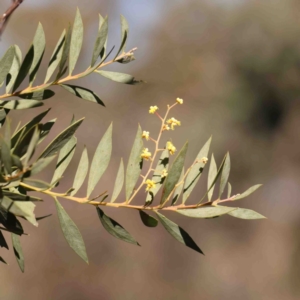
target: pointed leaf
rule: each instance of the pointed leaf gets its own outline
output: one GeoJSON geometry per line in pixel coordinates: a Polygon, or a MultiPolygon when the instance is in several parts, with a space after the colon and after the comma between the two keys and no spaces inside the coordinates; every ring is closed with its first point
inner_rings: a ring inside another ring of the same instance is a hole
{"type": "Polygon", "coordinates": [[[184,184],[183,195],[183,203],[185,203],[192,191],[196,185],[202,173],[206,163],[201,160],[202,158],[206,158],[208,155],[209,150],[211,142],[211,137],[210,137],[198,154],[187,176],[184,184]]]}
{"type": "Polygon", "coordinates": [[[75,195],[82,185],[86,177],[88,170],[89,166],[89,162],[88,155],[86,147],[85,146],[78,166],[74,180],[73,186],[74,190],[71,193],[71,195],[75,195]]]}
{"type": "Polygon", "coordinates": [[[76,96],[85,100],[97,103],[103,106],[105,106],[103,102],[95,93],[88,89],[82,87],[71,85],[59,85],[68,91],[76,96]]]}
{"type": "Polygon", "coordinates": [[[13,46],[11,46],[6,52],[0,61],[0,87],[4,81],[5,80],[8,73],[12,66],[15,55],[15,47],[13,46]]]}
{"type": "Polygon", "coordinates": [[[0,261],[5,264],[7,264],[7,263],[0,255],[0,261]]]}
{"type": "Polygon", "coordinates": [[[157,219],[148,214],[141,210],[139,210],[140,217],[144,225],[148,227],[155,227],[159,224],[158,223],[157,219]]]}
{"type": "Polygon", "coordinates": [[[128,231],[127,231],[118,223],[109,217],[98,207],[96,208],[100,220],[103,226],[107,231],[107,232],[118,239],[122,240],[126,242],[140,246],[138,242],[130,235],[128,231]]]}
{"type": "Polygon", "coordinates": [[[27,195],[19,193],[16,193],[11,191],[3,190],[3,195],[4,195],[10,198],[11,200],[16,201],[42,201],[42,199],[40,198],[27,195]]]}
{"type": "Polygon", "coordinates": [[[237,209],[237,208],[232,207],[218,206],[209,206],[207,207],[202,207],[194,209],[180,209],[176,210],[176,212],[185,216],[195,218],[214,218],[222,215],[227,214],[237,209]]]}
{"type": "Polygon", "coordinates": [[[83,24],[80,12],[78,8],[77,9],[75,19],[73,26],[73,27],[70,46],[69,63],[69,75],[71,75],[74,69],[79,56],[82,45],[83,37],[83,24]]]}
{"type": "Polygon", "coordinates": [[[154,172],[152,177],[152,181],[156,184],[154,188],[150,189],[152,190],[147,193],[146,202],[146,204],[149,205],[153,202],[154,198],[162,186],[166,178],[166,177],[161,178],[162,173],[164,169],[167,171],[169,167],[169,152],[166,148],[162,153],[159,160],[158,161],[154,172]]]}
{"type": "Polygon", "coordinates": [[[92,192],[102,176],[106,170],[110,161],[112,149],[112,124],[111,124],[103,136],[99,144],[98,145],[91,163],[91,168],[90,168],[88,184],[87,193],[87,197],[89,197],[92,192]]]}
{"type": "Polygon", "coordinates": [[[257,219],[265,219],[266,217],[252,210],[241,208],[237,208],[237,209],[229,213],[229,215],[230,215],[237,218],[250,220],[257,219]]]}
{"type": "Polygon", "coordinates": [[[3,163],[5,168],[9,175],[10,174],[12,173],[12,161],[10,151],[10,149],[4,140],[2,140],[1,145],[1,155],[2,163],[3,163]]]}
{"type": "Polygon", "coordinates": [[[10,69],[8,75],[7,73],[6,88],[6,93],[8,94],[13,86],[17,77],[18,73],[19,72],[22,60],[22,54],[20,48],[16,45],[14,45],[15,51],[14,58],[10,69]]]}
{"type": "Polygon", "coordinates": [[[227,194],[227,198],[230,198],[231,194],[232,188],[231,184],[228,182],[228,187],[227,194]]]}
{"type": "Polygon", "coordinates": [[[69,245],[75,252],[77,254],[87,263],[88,263],[88,259],[84,242],[81,234],[79,230],[76,225],[56,198],[55,201],[59,220],[62,231],[66,240],[69,245]]]}
{"type": "Polygon", "coordinates": [[[53,52],[51,56],[46,75],[44,83],[48,82],[55,70],[59,64],[61,59],[64,46],[65,40],[66,31],[64,30],[61,35],[53,52]]]}
{"type": "Polygon", "coordinates": [[[24,273],[24,258],[23,251],[21,245],[19,236],[13,233],[11,235],[12,239],[12,243],[14,251],[14,252],[16,259],[21,271],[24,273]]]}
{"type": "Polygon", "coordinates": [[[0,101],[0,108],[6,108],[4,109],[14,110],[27,109],[37,107],[44,105],[44,103],[40,101],[34,100],[11,100],[7,101],[0,101]]]}
{"type": "Polygon", "coordinates": [[[24,178],[23,181],[26,184],[30,185],[30,186],[38,188],[44,190],[48,189],[52,186],[48,183],[40,180],[28,178],[24,178]]]}
{"type": "Polygon", "coordinates": [[[119,49],[115,57],[115,59],[121,54],[124,52],[125,52],[126,46],[126,42],[128,37],[129,29],[128,23],[124,16],[122,15],[120,16],[121,26],[121,44],[119,49]]]}
{"type": "Polygon", "coordinates": [[[63,48],[61,58],[59,64],[59,68],[58,73],[56,77],[56,80],[62,77],[65,72],[67,67],[65,67],[65,65],[67,61],[70,50],[71,36],[71,28],[70,23],[65,36],[65,43],[64,41],[63,48]]]}
{"type": "Polygon", "coordinates": [[[40,129],[41,126],[36,125],[31,139],[27,149],[26,154],[24,160],[24,166],[27,167],[28,165],[28,163],[34,153],[36,147],[39,140],[40,134],[40,129]]]}
{"type": "MultiPolygon", "coordinates": [[[[172,196],[172,200],[171,205],[175,205],[181,194],[183,190],[184,184],[183,182],[182,184],[178,185],[175,190],[172,196]]],[[[185,169],[183,167],[179,180],[180,183],[182,181],[185,173],[185,169]]]]}
{"type": "Polygon", "coordinates": [[[71,139],[75,132],[81,124],[84,118],[81,119],[75,122],[64,130],[50,143],[42,153],[39,158],[43,158],[54,155],[55,154],[62,149],[67,142],[71,139]]]}
{"type": "Polygon", "coordinates": [[[35,34],[32,46],[33,48],[34,53],[32,63],[30,67],[29,74],[30,79],[29,77],[30,86],[32,85],[35,79],[38,70],[42,60],[44,54],[46,41],[45,40],[45,36],[43,28],[40,22],[39,24],[35,34]]]}
{"type": "Polygon", "coordinates": [[[120,193],[122,189],[124,182],[124,168],[123,159],[121,159],[120,164],[117,175],[115,182],[113,191],[112,195],[111,202],[114,202],[116,200],[120,193]]]}
{"type": "Polygon", "coordinates": [[[104,49],[108,34],[108,23],[107,16],[104,20],[99,14],[99,26],[98,33],[94,46],[91,64],[91,68],[92,67],[96,64],[98,58],[103,50],[104,49]]]}
{"type": "Polygon", "coordinates": [[[141,154],[143,149],[142,132],[140,125],[139,124],[137,132],[133,145],[129,158],[126,171],[126,200],[128,200],[139,178],[141,170],[142,164],[141,154]]]}
{"type": "Polygon", "coordinates": [[[0,247],[2,248],[3,247],[7,249],[9,249],[9,248],[6,241],[4,236],[1,230],[0,231],[0,247]]]}
{"type": "Polygon", "coordinates": [[[66,169],[70,163],[75,152],[77,142],[77,138],[73,135],[70,140],[66,143],[60,151],[59,154],[57,163],[54,174],[52,178],[51,184],[61,178],[66,169]]]}
{"type": "Polygon", "coordinates": [[[185,231],[175,223],[168,219],[163,215],[156,211],[156,213],[161,223],[166,230],[178,241],[188,247],[198,252],[199,253],[204,254],[200,248],[197,245],[186,231],[185,231]]]}
{"type": "Polygon", "coordinates": [[[251,187],[241,194],[236,196],[234,199],[235,200],[239,200],[248,196],[254,192],[261,186],[262,186],[262,184],[258,184],[256,185],[255,185],[251,187]]]}
{"type": "Polygon", "coordinates": [[[55,94],[52,90],[48,90],[46,89],[44,90],[40,90],[36,92],[32,93],[28,93],[20,94],[19,97],[23,99],[43,100],[44,100],[48,99],[54,96],[55,94]]]}
{"type": "Polygon", "coordinates": [[[134,80],[136,79],[132,76],[128,74],[121,73],[108,71],[98,70],[100,71],[94,71],[104,77],[116,82],[121,83],[132,85],[135,85],[140,83],[143,81],[134,80]]]}
{"type": "Polygon", "coordinates": [[[34,134],[35,134],[36,130],[36,126],[39,126],[37,125],[35,126],[30,128],[26,133],[19,136],[19,141],[15,144],[13,152],[16,156],[21,157],[25,154],[29,146],[34,134]]]}
{"type": "Polygon", "coordinates": [[[40,135],[39,144],[46,138],[56,121],[58,119],[53,119],[43,124],[42,125],[41,131],[40,135]]]}
{"type": "Polygon", "coordinates": [[[32,176],[37,174],[43,170],[53,161],[56,156],[57,155],[53,155],[51,156],[46,156],[48,157],[38,159],[32,166],[31,168],[30,175],[32,176]]]}
{"type": "Polygon", "coordinates": [[[229,177],[230,169],[230,158],[229,153],[227,153],[226,158],[224,162],[223,168],[222,171],[220,183],[219,198],[219,200],[225,188],[229,177]]]}
{"type": "Polygon", "coordinates": [[[188,142],[186,142],[178,154],[173,163],[171,167],[167,177],[164,183],[162,194],[162,197],[160,203],[163,204],[168,200],[168,198],[177,184],[184,166],[185,157],[187,152],[188,146],[188,142]]]}

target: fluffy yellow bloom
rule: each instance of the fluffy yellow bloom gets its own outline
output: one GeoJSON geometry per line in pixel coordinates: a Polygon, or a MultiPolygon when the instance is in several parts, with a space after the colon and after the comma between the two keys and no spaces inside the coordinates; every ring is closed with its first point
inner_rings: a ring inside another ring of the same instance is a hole
{"type": "Polygon", "coordinates": [[[178,104],[183,104],[183,99],[179,98],[177,98],[176,101],[178,104]]]}
{"type": "Polygon", "coordinates": [[[173,142],[168,141],[166,147],[167,145],[167,149],[172,156],[175,152],[176,150],[176,147],[171,143],[173,142]]]}
{"type": "Polygon", "coordinates": [[[145,183],[147,185],[146,190],[147,191],[148,191],[153,188],[155,188],[156,185],[155,182],[151,181],[153,180],[147,179],[145,183]]]}
{"type": "Polygon", "coordinates": [[[168,174],[166,169],[163,169],[161,176],[161,178],[163,178],[167,176],[168,174]]]}
{"type": "Polygon", "coordinates": [[[170,130],[170,127],[166,124],[164,124],[162,130],[163,131],[168,130],[166,131],[170,130]]]}
{"type": "Polygon", "coordinates": [[[156,106],[150,106],[149,112],[150,114],[154,114],[158,109],[158,107],[156,106]]]}
{"type": "Polygon", "coordinates": [[[144,139],[149,140],[149,132],[147,131],[143,131],[142,136],[142,138],[146,138],[144,139]]]}
{"type": "Polygon", "coordinates": [[[206,164],[208,162],[208,158],[206,157],[202,157],[201,160],[202,163],[206,164]]]}
{"type": "Polygon", "coordinates": [[[148,151],[148,148],[144,148],[142,152],[141,157],[146,160],[150,160],[148,159],[151,158],[151,152],[148,151]]]}
{"type": "Polygon", "coordinates": [[[172,130],[174,130],[174,126],[180,126],[181,124],[182,123],[174,118],[170,118],[172,119],[167,120],[167,124],[168,124],[170,125],[172,130]]]}

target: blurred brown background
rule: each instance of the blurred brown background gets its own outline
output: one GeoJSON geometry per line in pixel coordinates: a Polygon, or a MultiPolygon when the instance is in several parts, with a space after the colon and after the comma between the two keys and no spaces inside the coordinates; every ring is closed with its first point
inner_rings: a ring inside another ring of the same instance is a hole
{"type": "MultiPolygon", "coordinates": [[[[69,123],[73,112],[77,118],[87,116],[77,135],[79,143],[74,159],[65,176],[62,191],[70,187],[83,145],[87,144],[91,158],[97,144],[110,122],[114,121],[114,159],[95,193],[111,188],[121,156],[127,159],[138,123],[146,130],[157,131],[157,120],[147,112],[150,105],[157,105],[162,109],[178,97],[184,98],[184,105],[176,108],[173,115],[182,121],[182,126],[170,134],[176,146],[182,145],[187,138],[190,142],[188,166],[211,133],[213,137],[212,149],[219,164],[226,150],[230,151],[233,165],[230,180],[233,186],[233,193],[238,193],[257,183],[264,183],[263,187],[250,197],[238,203],[242,206],[253,209],[267,216],[269,220],[257,221],[244,221],[227,216],[211,220],[196,220],[167,214],[189,232],[206,254],[202,256],[183,246],[169,236],[160,225],[156,230],[143,227],[136,212],[106,209],[107,213],[123,225],[142,244],[141,248],[124,243],[108,235],[101,226],[93,208],[61,201],[80,229],[86,242],[90,265],[85,265],[68,246],[61,233],[53,203],[50,198],[37,208],[38,216],[52,211],[53,216],[40,222],[39,228],[24,225],[30,235],[21,239],[25,255],[26,273],[21,275],[12,253],[2,252],[10,266],[1,265],[0,298],[5,300],[66,299],[78,300],[87,299],[224,299],[238,299],[289,300],[300,299],[300,240],[299,236],[300,216],[299,182],[300,164],[300,120],[300,2],[295,0],[275,1],[236,0],[212,1],[188,0],[184,1],[134,0],[120,1],[80,0],[25,0],[12,17],[1,39],[0,46],[1,55],[13,43],[17,43],[25,54],[40,20],[43,24],[47,38],[47,49],[42,70],[46,70],[47,62],[61,32],[74,17],[76,5],[80,8],[85,24],[85,44],[76,70],[81,70],[88,66],[98,26],[98,13],[110,15],[110,46],[119,43],[119,14],[124,14],[131,27],[128,49],[137,46],[136,61],[128,65],[119,64],[108,69],[132,74],[149,83],[133,87],[114,83],[95,75],[82,79],[79,83],[94,90],[106,104],[106,108],[82,101],[58,89],[56,97],[48,101],[45,107],[53,107],[46,119],[59,117],[52,136],[69,123]]],[[[19,119],[24,122],[45,108],[40,108],[29,111],[11,112],[15,125],[19,119]]],[[[9,4],[9,0],[0,2],[0,11],[4,12],[9,4]]],[[[200,189],[190,199],[197,201],[200,189]]],[[[206,177],[202,176],[202,189],[206,184],[206,177]]],[[[44,179],[50,179],[50,174],[44,174],[44,179]]]]}

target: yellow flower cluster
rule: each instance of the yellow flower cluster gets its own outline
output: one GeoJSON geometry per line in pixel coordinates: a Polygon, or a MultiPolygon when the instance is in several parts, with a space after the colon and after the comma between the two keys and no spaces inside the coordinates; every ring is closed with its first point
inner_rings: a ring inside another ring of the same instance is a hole
{"type": "Polygon", "coordinates": [[[166,169],[163,169],[161,176],[161,178],[163,178],[167,176],[168,174],[166,169]]]}
{"type": "Polygon", "coordinates": [[[154,114],[158,109],[158,107],[156,106],[150,106],[149,112],[150,114],[154,114]]]}
{"type": "Polygon", "coordinates": [[[145,138],[148,142],[149,138],[149,132],[147,131],[143,131],[142,136],[142,138],[145,138]]]}
{"type": "Polygon", "coordinates": [[[177,98],[176,101],[178,104],[183,104],[183,99],[179,98],[177,98]]]}
{"type": "Polygon", "coordinates": [[[151,181],[153,180],[147,179],[145,183],[147,185],[146,190],[147,191],[148,191],[153,188],[155,188],[156,185],[155,182],[151,181]]]}
{"type": "Polygon", "coordinates": [[[167,149],[172,156],[175,152],[176,150],[176,148],[173,144],[172,142],[168,141],[166,146],[167,148],[167,149]]]}
{"type": "Polygon", "coordinates": [[[170,125],[172,130],[174,130],[174,126],[180,126],[181,124],[182,123],[174,118],[170,118],[172,119],[167,120],[167,124],[168,124],[170,125]]]}
{"type": "Polygon", "coordinates": [[[150,153],[152,152],[149,152],[148,148],[144,148],[142,152],[141,157],[146,160],[149,160],[150,159],[152,154],[150,153]]]}

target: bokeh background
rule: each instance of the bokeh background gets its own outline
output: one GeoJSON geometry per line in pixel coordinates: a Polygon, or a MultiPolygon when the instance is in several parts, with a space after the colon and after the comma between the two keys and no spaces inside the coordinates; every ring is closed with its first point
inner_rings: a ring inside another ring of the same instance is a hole
{"type": "MultiPolygon", "coordinates": [[[[53,107],[46,119],[58,118],[51,138],[70,122],[73,112],[77,118],[85,116],[86,120],[77,133],[78,145],[73,162],[65,174],[64,183],[59,189],[63,191],[71,186],[78,161],[84,144],[88,147],[90,158],[99,140],[111,121],[115,122],[113,159],[105,177],[100,183],[95,194],[112,187],[120,156],[127,160],[138,123],[153,133],[159,129],[157,119],[148,113],[149,105],[158,105],[163,112],[165,106],[179,97],[184,99],[184,105],[176,108],[173,115],[182,121],[182,126],[169,135],[179,148],[188,138],[190,145],[187,165],[191,163],[209,136],[213,135],[212,150],[219,164],[225,152],[230,151],[232,163],[230,181],[233,186],[233,193],[238,193],[257,183],[265,184],[257,192],[238,204],[244,207],[253,209],[267,216],[269,220],[245,221],[226,216],[211,220],[197,220],[166,214],[189,232],[206,254],[202,256],[173,240],[160,225],[156,230],[143,227],[136,212],[106,208],[107,213],[123,225],[142,245],[141,249],[114,239],[102,228],[94,209],[61,201],[80,229],[86,242],[90,265],[85,265],[68,246],[61,233],[53,201],[45,197],[45,203],[37,207],[37,215],[53,213],[52,217],[41,221],[38,228],[25,224],[26,231],[31,235],[22,237],[26,272],[21,275],[12,253],[1,250],[1,254],[11,265],[1,265],[0,298],[4,300],[67,299],[77,300],[112,299],[229,299],[300,300],[300,240],[299,236],[300,216],[300,120],[300,3],[296,0],[279,1],[275,0],[209,0],[150,0],[85,0],[25,0],[11,18],[0,42],[1,55],[10,44],[18,43],[24,54],[29,47],[39,20],[43,23],[47,38],[47,47],[40,75],[46,70],[47,62],[61,32],[74,18],[76,6],[80,8],[84,20],[85,30],[84,45],[76,71],[88,66],[98,26],[98,13],[110,16],[110,46],[118,44],[120,39],[119,15],[123,14],[128,19],[130,26],[128,49],[137,46],[136,61],[130,64],[113,66],[108,69],[132,74],[148,83],[137,86],[130,86],[114,83],[95,74],[81,80],[79,84],[93,89],[106,104],[106,108],[82,101],[59,89],[55,98],[48,100],[45,107],[53,107]]],[[[10,113],[15,126],[20,119],[23,123],[45,108],[38,108],[34,110],[10,113]]],[[[196,201],[206,187],[206,178],[203,174],[199,188],[190,199],[196,201]]],[[[0,11],[4,12],[11,2],[7,0],[0,3],[0,11]]],[[[49,180],[51,175],[45,172],[42,177],[49,180]]]]}

